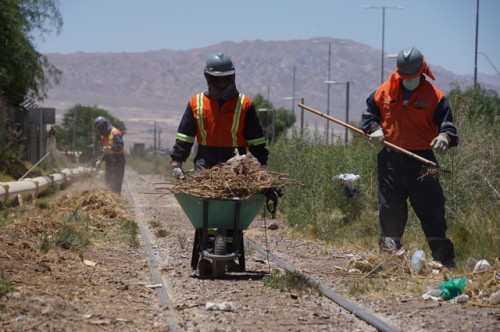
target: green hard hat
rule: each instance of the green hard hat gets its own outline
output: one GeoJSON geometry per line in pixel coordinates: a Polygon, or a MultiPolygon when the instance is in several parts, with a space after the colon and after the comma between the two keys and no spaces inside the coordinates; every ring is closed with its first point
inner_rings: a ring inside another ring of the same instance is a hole
{"type": "Polygon", "coordinates": [[[413,47],[407,47],[402,49],[397,56],[397,68],[400,74],[404,76],[413,76],[419,72],[423,65],[423,56],[417,48],[413,47]]]}
{"type": "Polygon", "coordinates": [[[206,62],[205,73],[214,76],[226,76],[235,74],[235,69],[231,60],[231,58],[223,53],[215,53],[210,55],[206,62]]]}

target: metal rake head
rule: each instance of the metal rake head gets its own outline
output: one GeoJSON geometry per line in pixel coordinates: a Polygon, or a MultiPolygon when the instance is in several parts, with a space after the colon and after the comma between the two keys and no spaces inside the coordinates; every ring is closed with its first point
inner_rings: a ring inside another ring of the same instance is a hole
{"type": "Polygon", "coordinates": [[[421,169],[421,171],[420,175],[417,179],[422,181],[426,177],[430,177],[434,179],[439,179],[442,175],[446,177],[450,177],[451,175],[451,171],[440,168],[442,167],[436,166],[431,166],[423,165],[421,169]]]}

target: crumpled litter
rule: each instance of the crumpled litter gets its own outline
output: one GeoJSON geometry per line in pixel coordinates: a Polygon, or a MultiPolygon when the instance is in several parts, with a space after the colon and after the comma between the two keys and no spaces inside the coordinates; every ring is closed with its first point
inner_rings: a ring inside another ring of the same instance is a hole
{"type": "Polygon", "coordinates": [[[216,303],[212,302],[207,302],[204,309],[209,310],[230,311],[232,311],[232,304],[229,302],[216,303]]]}
{"type": "Polygon", "coordinates": [[[428,300],[430,299],[435,301],[439,301],[443,299],[442,298],[441,296],[443,292],[439,289],[431,289],[426,292],[426,293],[422,295],[422,297],[424,300],[428,300]]]}
{"type": "Polygon", "coordinates": [[[357,175],[349,173],[343,173],[332,177],[332,181],[337,182],[335,181],[340,181],[345,184],[344,191],[345,195],[350,198],[358,194],[358,189],[357,191],[356,184],[359,179],[360,179],[360,175],[357,175]]]}
{"type": "Polygon", "coordinates": [[[488,270],[492,269],[490,264],[487,260],[483,259],[479,261],[478,261],[475,266],[473,272],[475,273],[488,270]]]}
{"type": "Polygon", "coordinates": [[[449,300],[454,298],[461,294],[462,294],[463,289],[467,286],[468,282],[466,277],[456,278],[455,279],[450,277],[450,281],[445,281],[440,284],[438,289],[442,291],[441,295],[445,300],[449,300]]]}

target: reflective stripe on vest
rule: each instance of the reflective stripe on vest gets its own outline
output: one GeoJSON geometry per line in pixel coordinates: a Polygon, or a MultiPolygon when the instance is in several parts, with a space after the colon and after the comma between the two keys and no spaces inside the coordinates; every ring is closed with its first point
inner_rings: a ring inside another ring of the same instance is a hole
{"type": "Polygon", "coordinates": [[[265,142],[265,137],[260,137],[262,138],[252,139],[254,140],[249,140],[247,141],[248,145],[254,145],[265,144],[266,140],[265,142]]]}
{"type": "Polygon", "coordinates": [[[203,116],[203,93],[199,93],[197,96],[196,101],[196,110],[198,121],[198,127],[200,132],[201,138],[201,145],[206,145],[206,138],[207,134],[205,128],[204,129],[203,116]]]}
{"type": "Polygon", "coordinates": [[[233,118],[233,122],[231,130],[233,144],[234,148],[238,146],[237,141],[237,133],[239,126],[240,121],[240,117],[242,109],[243,101],[245,97],[244,95],[240,93],[239,96],[235,109],[235,113],[233,118]]]}
{"type": "Polygon", "coordinates": [[[195,137],[193,136],[189,136],[181,133],[177,133],[176,135],[176,139],[185,142],[190,143],[194,143],[195,137]]]}

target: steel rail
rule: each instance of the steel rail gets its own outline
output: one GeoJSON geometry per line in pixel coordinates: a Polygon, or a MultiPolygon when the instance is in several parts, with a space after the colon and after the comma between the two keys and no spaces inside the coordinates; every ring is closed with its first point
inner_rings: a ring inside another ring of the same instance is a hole
{"type": "Polygon", "coordinates": [[[376,328],[378,330],[384,332],[399,332],[399,331],[386,323],[350,301],[338,295],[310,278],[277,257],[268,251],[265,250],[252,241],[244,238],[244,242],[261,254],[265,256],[282,268],[290,272],[294,272],[318,284],[320,292],[326,297],[346,309],[357,317],[376,328]]]}
{"type": "Polygon", "coordinates": [[[175,313],[174,303],[169,297],[166,291],[165,285],[161,276],[160,270],[158,268],[158,263],[151,244],[146,228],[142,219],[142,212],[138,205],[137,205],[133,194],[129,187],[126,177],[124,180],[126,190],[134,209],[137,220],[137,222],[145,247],[154,282],[162,286],[156,288],[156,289],[161,305],[169,309],[168,312],[166,322],[170,330],[167,331],[178,332],[183,330],[177,325],[178,317],[175,313]]]}

